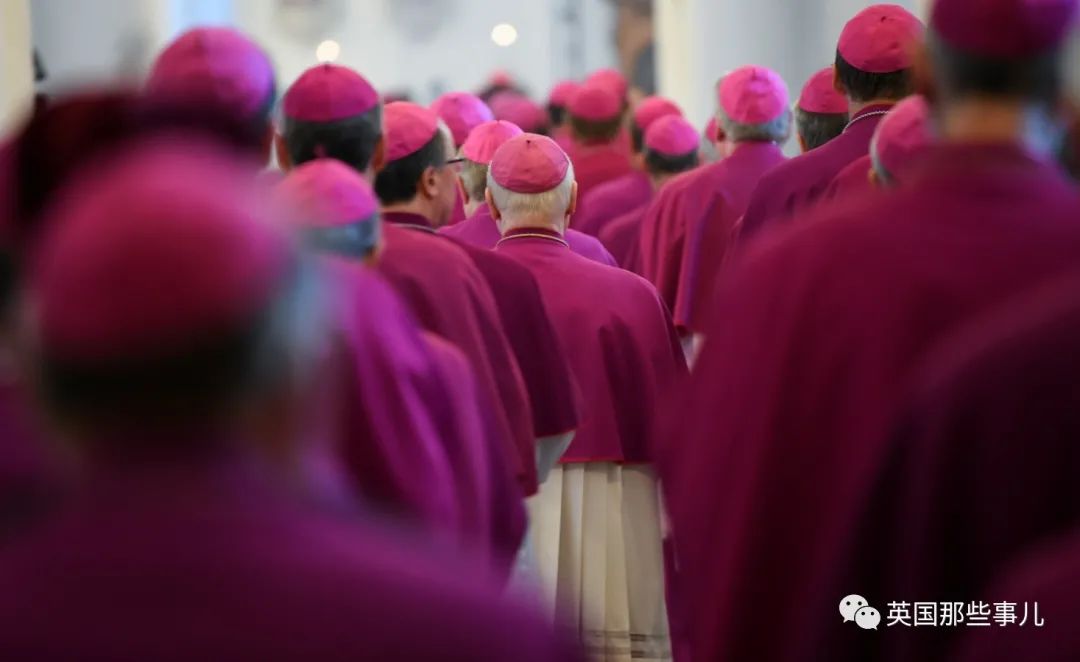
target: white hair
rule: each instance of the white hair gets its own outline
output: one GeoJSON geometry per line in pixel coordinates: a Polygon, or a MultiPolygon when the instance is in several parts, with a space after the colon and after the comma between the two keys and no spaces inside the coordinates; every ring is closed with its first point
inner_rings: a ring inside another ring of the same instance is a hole
{"type": "Polygon", "coordinates": [[[462,182],[464,188],[473,202],[479,201],[483,201],[485,192],[487,185],[488,165],[466,159],[463,163],[458,175],[462,182]]]}
{"type": "Polygon", "coordinates": [[[1065,86],[1069,99],[1075,106],[1080,107],[1080,26],[1076,26],[1073,30],[1066,49],[1065,65],[1065,86]]]}
{"type": "Polygon", "coordinates": [[[551,190],[535,194],[526,194],[509,191],[497,183],[489,171],[487,178],[487,186],[496,207],[504,217],[511,219],[526,217],[560,218],[564,216],[570,204],[575,177],[573,165],[569,164],[564,180],[551,190]]]}
{"type": "Polygon", "coordinates": [[[778,117],[768,122],[756,124],[746,124],[734,121],[720,108],[717,112],[717,119],[728,140],[734,142],[755,141],[782,144],[790,138],[793,115],[790,110],[786,110],[778,117]]]}

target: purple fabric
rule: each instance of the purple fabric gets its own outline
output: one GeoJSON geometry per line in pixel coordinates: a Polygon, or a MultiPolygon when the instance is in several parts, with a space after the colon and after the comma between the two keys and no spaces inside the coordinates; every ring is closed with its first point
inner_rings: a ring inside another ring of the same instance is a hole
{"type": "Polygon", "coordinates": [[[38,520],[53,504],[60,495],[62,475],[56,458],[50,453],[31,413],[31,408],[18,384],[10,382],[0,385],[0,542],[20,533],[26,526],[38,520]]]}
{"type": "Polygon", "coordinates": [[[633,210],[618,216],[604,227],[599,236],[601,241],[613,256],[621,268],[640,274],[640,237],[642,224],[648,208],[647,203],[633,210]]]}
{"type": "Polygon", "coordinates": [[[855,196],[866,195],[876,190],[869,177],[873,166],[871,156],[868,154],[857,159],[846,166],[840,171],[829,185],[825,193],[822,197],[822,201],[845,200],[855,196]]]}
{"type": "Polygon", "coordinates": [[[826,191],[830,183],[842,169],[853,161],[868,154],[870,143],[883,111],[888,111],[891,105],[869,106],[854,114],[850,125],[842,134],[824,145],[791,159],[762,178],[752,195],[742,225],[740,241],[751,238],[765,228],[789,221],[793,215],[801,214],[813,206],[826,191]]]}
{"type": "Polygon", "coordinates": [[[320,511],[257,474],[230,466],[173,466],[132,468],[90,478],[78,501],[49,524],[5,550],[0,558],[0,581],[7,589],[0,597],[0,657],[15,660],[159,660],[163,662],[202,659],[255,660],[576,660],[576,654],[556,641],[539,619],[498,598],[499,587],[489,577],[447,554],[353,517],[320,511]]]}
{"type": "Polygon", "coordinates": [[[520,236],[512,231],[496,250],[519,261],[536,276],[549,314],[563,344],[586,403],[583,420],[562,462],[648,462],[657,443],[657,417],[659,396],[668,391],[686,371],[683,356],[668,315],[652,287],[644,279],[622,270],[597,264],[571,252],[556,233],[530,228],[525,234],[544,234],[548,237],[520,236]]]}
{"type": "Polygon", "coordinates": [[[538,285],[530,272],[514,260],[460,240],[453,240],[468,254],[491,288],[507,338],[515,355],[529,394],[534,424],[534,433],[537,438],[562,434],[577,429],[579,422],[580,396],[568,362],[553,325],[547,315],[538,285]]]}
{"type": "Polygon", "coordinates": [[[671,307],[678,328],[701,331],[707,306],[711,301],[712,283],[730,247],[736,223],[745,210],[755,185],[765,173],[780,166],[785,158],[779,147],[771,143],[739,143],[732,156],[679,176],[663,188],[646,214],[640,237],[642,274],[656,286],[666,304],[671,307]]]}
{"type": "Polygon", "coordinates": [[[385,245],[376,267],[410,307],[423,328],[449,340],[465,353],[477,375],[482,393],[502,406],[496,408],[504,442],[508,444],[508,453],[515,461],[514,472],[527,496],[537,490],[532,414],[525,384],[500,320],[497,305],[486,281],[464,250],[436,236],[423,217],[398,213],[383,213],[385,245]]]}
{"type": "MultiPolygon", "coordinates": [[[[826,209],[750,247],[720,283],[703,352],[664,438],[678,441],[671,454],[659,458],[685,584],[676,587],[692,634],[695,659],[755,659],[814,660],[826,649],[831,660],[876,659],[860,650],[868,640],[864,632],[838,628],[837,596],[873,589],[830,580],[875,562],[867,556],[846,567],[842,547],[856,531],[855,520],[869,505],[869,491],[883,464],[890,423],[915,366],[935,342],[962,322],[1073,266],[1080,260],[1080,212],[1075,191],[1058,168],[1010,145],[944,145],[931,148],[913,168],[911,182],[888,194],[826,209]]],[[[938,599],[911,595],[897,599],[938,599]]]]}
{"type": "Polygon", "coordinates": [[[631,162],[628,142],[621,135],[611,143],[589,144],[573,142],[567,152],[573,164],[578,190],[579,199],[585,199],[589,193],[603,183],[616,179],[630,173],[633,169],[631,162]]]}
{"type": "Polygon", "coordinates": [[[653,186],[647,174],[637,169],[616,179],[599,185],[586,196],[579,196],[578,207],[572,219],[572,224],[575,229],[592,236],[598,237],[605,225],[612,221],[615,217],[648,203],[653,198],[653,186]]]}
{"type": "MultiPolygon", "coordinates": [[[[494,249],[502,237],[487,205],[481,205],[466,221],[439,229],[440,233],[481,248],[494,249]]],[[[569,228],[564,238],[570,245],[572,251],[593,261],[609,266],[617,266],[616,261],[598,239],[569,228]]]]}

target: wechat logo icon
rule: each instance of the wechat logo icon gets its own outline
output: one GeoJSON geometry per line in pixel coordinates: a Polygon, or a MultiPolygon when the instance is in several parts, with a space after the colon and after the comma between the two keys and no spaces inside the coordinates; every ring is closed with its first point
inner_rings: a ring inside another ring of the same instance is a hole
{"type": "Polygon", "coordinates": [[[855,622],[857,626],[865,630],[876,629],[881,621],[881,616],[878,610],[870,606],[865,598],[856,594],[852,594],[843,598],[839,605],[839,610],[845,623],[851,621],[855,622]]]}

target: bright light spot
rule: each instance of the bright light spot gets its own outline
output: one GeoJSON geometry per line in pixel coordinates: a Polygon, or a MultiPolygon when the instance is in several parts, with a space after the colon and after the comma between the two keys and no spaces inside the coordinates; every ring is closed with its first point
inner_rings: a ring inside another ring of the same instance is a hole
{"type": "Polygon", "coordinates": [[[513,25],[506,23],[502,23],[494,26],[491,33],[491,39],[497,45],[503,47],[508,47],[516,42],[518,35],[517,29],[513,25]]]}
{"type": "Polygon", "coordinates": [[[339,42],[332,40],[325,40],[319,44],[316,50],[316,57],[319,62],[326,63],[330,63],[336,61],[339,57],[341,48],[339,42]]]}

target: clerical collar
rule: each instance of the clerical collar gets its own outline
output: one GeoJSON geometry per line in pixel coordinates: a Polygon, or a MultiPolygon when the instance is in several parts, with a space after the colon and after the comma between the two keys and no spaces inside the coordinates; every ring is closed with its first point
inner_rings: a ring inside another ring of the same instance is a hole
{"type": "Polygon", "coordinates": [[[396,226],[434,234],[436,232],[429,219],[417,214],[406,212],[384,212],[382,215],[383,220],[396,226]]]}
{"type": "Polygon", "coordinates": [[[874,117],[880,117],[885,115],[892,110],[894,104],[875,104],[864,108],[857,112],[850,120],[843,131],[845,132],[858,122],[874,117]]]}
{"type": "Polygon", "coordinates": [[[561,244],[569,249],[569,244],[559,232],[545,228],[529,227],[511,229],[504,234],[502,239],[498,242],[497,246],[505,242],[517,239],[542,239],[561,244]]]}

